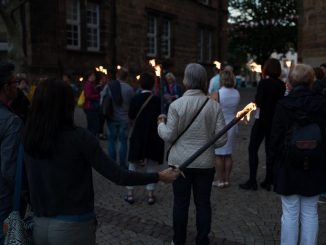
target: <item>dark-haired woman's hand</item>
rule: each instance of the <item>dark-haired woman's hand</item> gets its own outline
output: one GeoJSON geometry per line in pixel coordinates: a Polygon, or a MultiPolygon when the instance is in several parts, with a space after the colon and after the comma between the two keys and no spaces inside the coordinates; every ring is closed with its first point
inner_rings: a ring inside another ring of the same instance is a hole
{"type": "Polygon", "coordinates": [[[159,180],[165,183],[171,183],[175,180],[176,180],[180,173],[180,170],[171,168],[171,167],[168,168],[159,172],[159,180]]]}

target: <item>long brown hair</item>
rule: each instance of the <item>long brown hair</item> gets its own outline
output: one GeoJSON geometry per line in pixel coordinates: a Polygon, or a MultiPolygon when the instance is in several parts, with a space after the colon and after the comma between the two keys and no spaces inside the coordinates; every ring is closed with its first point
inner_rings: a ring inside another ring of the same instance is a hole
{"type": "Polygon", "coordinates": [[[38,85],[33,98],[30,114],[27,121],[24,134],[24,146],[27,153],[31,156],[37,158],[45,158],[51,156],[52,150],[57,137],[61,131],[74,128],[74,98],[72,88],[65,82],[61,80],[49,79],[38,85]]]}

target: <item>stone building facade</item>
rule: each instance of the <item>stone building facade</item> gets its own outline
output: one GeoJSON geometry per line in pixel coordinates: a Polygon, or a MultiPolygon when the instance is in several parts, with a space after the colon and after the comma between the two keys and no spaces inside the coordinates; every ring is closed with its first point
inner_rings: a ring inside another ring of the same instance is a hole
{"type": "Polygon", "coordinates": [[[298,49],[299,57],[302,58],[302,61],[313,66],[318,66],[323,63],[326,63],[326,0],[299,0],[299,30],[298,49]]]}
{"type": "Polygon", "coordinates": [[[31,0],[26,5],[25,42],[28,66],[32,73],[48,73],[67,72],[79,74],[88,69],[102,65],[114,74],[115,66],[120,65],[128,68],[132,73],[136,74],[148,68],[148,60],[154,58],[180,77],[186,64],[192,62],[198,62],[205,65],[210,72],[213,60],[226,60],[227,0],[123,0],[31,0]]]}

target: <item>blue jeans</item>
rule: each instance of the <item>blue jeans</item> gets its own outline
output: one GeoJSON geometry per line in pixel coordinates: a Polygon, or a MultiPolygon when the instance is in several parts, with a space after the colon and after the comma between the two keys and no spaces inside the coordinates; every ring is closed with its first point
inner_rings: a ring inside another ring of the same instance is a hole
{"type": "Polygon", "coordinates": [[[282,194],[281,199],[282,203],[281,236],[281,245],[294,245],[298,244],[299,236],[300,232],[300,245],[313,245],[317,244],[318,236],[318,225],[319,227],[318,218],[318,206],[317,202],[318,200],[318,196],[306,197],[298,195],[283,196],[282,194]]]}
{"type": "Polygon", "coordinates": [[[111,158],[116,161],[118,160],[117,157],[117,150],[118,140],[120,144],[119,153],[119,158],[120,166],[124,167],[126,169],[128,168],[126,160],[127,148],[128,128],[128,123],[108,122],[108,129],[109,133],[108,138],[108,153],[111,158]]]}
{"type": "Polygon", "coordinates": [[[215,170],[214,168],[204,169],[192,169],[187,169],[184,171],[185,177],[179,176],[177,180],[173,182],[174,204],[173,209],[173,231],[174,229],[173,241],[175,245],[184,245],[186,242],[188,215],[189,203],[190,205],[191,190],[193,191],[194,201],[196,208],[196,224],[197,228],[196,245],[209,245],[209,240],[208,236],[211,230],[211,205],[210,201],[212,184],[214,178],[215,170]]]}
{"type": "Polygon", "coordinates": [[[87,124],[87,128],[92,134],[97,135],[99,130],[99,123],[100,125],[99,119],[98,110],[84,110],[85,114],[86,114],[87,124]]]}

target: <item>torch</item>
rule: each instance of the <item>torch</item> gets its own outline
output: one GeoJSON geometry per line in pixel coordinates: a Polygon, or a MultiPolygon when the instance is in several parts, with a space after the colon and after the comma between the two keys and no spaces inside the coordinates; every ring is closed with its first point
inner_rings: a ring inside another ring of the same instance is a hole
{"type": "Polygon", "coordinates": [[[153,60],[149,60],[149,64],[154,68],[155,72],[155,81],[154,94],[157,95],[158,95],[158,82],[157,77],[161,78],[160,79],[160,83],[159,86],[161,102],[161,113],[164,113],[164,94],[163,87],[162,74],[162,70],[160,65],[158,64],[156,64],[155,59],[151,59],[153,60]]]}
{"type": "Polygon", "coordinates": [[[250,112],[256,109],[256,107],[255,103],[249,103],[244,109],[238,112],[233,120],[231,121],[209,141],[199,149],[184,162],[180,165],[178,166],[170,165],[170,167],[180,169],[181,171],[185,169],[188,166],[198,157],[212,145],[231,128],[238,122],[242,119],[247,115],[247,120],[249,120],[250,116],[250,112]]]}

